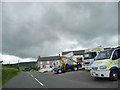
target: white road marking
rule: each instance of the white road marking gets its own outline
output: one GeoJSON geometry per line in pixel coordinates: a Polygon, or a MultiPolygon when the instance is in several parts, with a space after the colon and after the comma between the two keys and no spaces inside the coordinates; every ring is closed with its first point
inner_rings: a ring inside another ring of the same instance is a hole
{"type": "Polygon", "coordinates": [[[31,77],[32,77],[42,86],[44,86],[44,84],[40,82],[37,78],[34,78],[34,76],[30,73],[28,71],[28,75],[29,73],[31,77]]]}
{"type": "Polygon", "coordinates": [[[36,77],[35,79],[36,81],[43,86],[44,86],[43,83],[41,83],[36,77]]]}
{"type": "Polygon", "coordinates": [[[27,73],[31,75],[30,72],[27,72],[27,73]]]}
{"type": "Polygon", "coordinates": [[[33,77],[32,73],[31,76],[33,77]]]}

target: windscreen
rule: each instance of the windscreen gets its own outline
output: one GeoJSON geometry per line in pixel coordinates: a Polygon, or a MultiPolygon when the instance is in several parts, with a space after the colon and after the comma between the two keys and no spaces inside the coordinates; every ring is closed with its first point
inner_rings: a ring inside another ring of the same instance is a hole
{"type": "Polygon", "coordinates": [[[100,52],[96,58],[94,59],[96,60],[109,59],[110,59],[111,55],[113,50],[107,50],[109,51],[104,51],[100,52]]]}
{"type": "Polygon", "coordinates": [[[84,53],[84,55],[83,55],[85,60],[88,59],[92,59],[96,56],[96,52],[86,52],[88,53],[84,53]]]}

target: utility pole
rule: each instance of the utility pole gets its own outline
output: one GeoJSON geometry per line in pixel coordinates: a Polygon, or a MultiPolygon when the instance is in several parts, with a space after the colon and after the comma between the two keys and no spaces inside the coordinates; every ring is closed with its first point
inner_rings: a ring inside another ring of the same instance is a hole
{"type": "Polygon", "coordinates": [[[18,61],[18,68],[19,66],[19,59],[18,61]]]}
{"type": "Polygon", "coordinates": [[[9,67],[10,65],[10,60],[9,62],[9,67]]]}
{"type": "Polygon", "coordinates": [[[18,61],[18,65],[17,69],[19,70],[19,59],[18,61]]]}

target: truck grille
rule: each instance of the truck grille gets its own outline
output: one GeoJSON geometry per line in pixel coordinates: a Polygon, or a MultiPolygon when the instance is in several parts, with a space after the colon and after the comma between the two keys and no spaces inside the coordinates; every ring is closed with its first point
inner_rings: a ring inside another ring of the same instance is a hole
{"type": "Polygon", "coordinates": [[[97,70],[99,68],[97,67],[92,67],[93,70],[97,70]]]}

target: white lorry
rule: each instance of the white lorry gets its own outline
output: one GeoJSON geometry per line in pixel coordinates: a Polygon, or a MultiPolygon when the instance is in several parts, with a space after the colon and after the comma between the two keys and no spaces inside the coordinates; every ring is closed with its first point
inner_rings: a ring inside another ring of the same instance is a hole
{"type": "Polygon", "coordinates": [[[91,70],[91,65],[94,61],[94,59],[98,54],[98,53],[103,50],[105,49],[101,47],[97,47],[97,48],[90,49],[86,49],[84,54],[83,55],[84,59],[83,63],[85,70],[91,70]]]}
{"type": "Polygon", "coordinates": [[[99,78],[101,77],[102,78],[106,77],[104,78],[110,78],[112,80],[118,80],[120,73],[120,47],[116,47],[116,48],[109,49],[107,50],[101,51],[95,59],[95,60],[91,66],[92,68],[90,72],[92,77],[99,78]]]}

